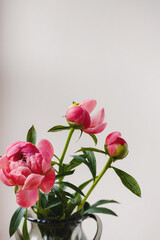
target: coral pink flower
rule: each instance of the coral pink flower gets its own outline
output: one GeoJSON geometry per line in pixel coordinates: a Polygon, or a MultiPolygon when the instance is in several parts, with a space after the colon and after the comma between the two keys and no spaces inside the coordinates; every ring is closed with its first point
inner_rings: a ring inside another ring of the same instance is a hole
{"type": "Polygon", "coordinates": [[[113,157],[114,160],[121,159],[125,158],[127,156],[128,152],[128,145],[126,141],[122,138],[121,137],[121,133],[119,132],[113,132],[107,136],[105,142],[105,146],[108,153],[111,157],[113,157]]]}
{"type": "Polygon", "coordinates": [[[55,180],[55,172],[53,168],[51,168],[51,158],[53,157],[54,151],[52,144],[47,140],[43,139],[38,143],[37,147],[29,142],[25,142],[19,141],[15,142],[9,146],[6,150],[6,154],[0,158],[0,180],[5,184],[9,186],[18,186],[18,190],[16,193],[16,199],[18,204],[23,207],[26,208],[33,206],[39,198],[39,194],[38,189],[39,187],[44,193],[49,193],[54,184],[55,180]]]}
{"type": "Polygon", "coordinates": [[[94,109],[96,106],[96,100],[90,99],[89,99],[79,103],[75,103],[67,110],[66,115],[66,119],[69,124],[74,127],[80,129],[89,134],[96,134],[102,132],[105,128],[107,124],[108,123],[103,122],[104,120],[105,115],[104,108],[101,109],[96,115],[92,116],[90,116],[90,114],[94,109]]]}

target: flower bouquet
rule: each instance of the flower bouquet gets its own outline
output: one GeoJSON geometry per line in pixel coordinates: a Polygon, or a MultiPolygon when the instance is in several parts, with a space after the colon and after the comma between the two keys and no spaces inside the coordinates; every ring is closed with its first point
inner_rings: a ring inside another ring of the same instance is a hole
{"type": "Polygon", "coordinates": [[[101,205],[112,203],[117,203],[116,201],[107,199],[99,200],[94,204],[90,204],[87,200],[90,195],[107,170],[113,170],[118,176],[125,187],[138,196],[141,196],[141,191],[139,186],[135,179],[124,171],[112,166],[117,159],[122,159],[126,157],[128,153],[128,146],[126,141],[122,138],[120,132],[113,132],[108,135],[104,141],[104,149],[98,149],[95,147],[83,147],[79,149],[72,155],[70,160],[66,162],[65,157],[72,136],[75,131],[80,131],[80,137],[85,133],[90,136],[96,145],[98,141],[96,135],[102,132],[108,123],[104,122],[105,112],[103,108],[95,115],[91,116],[91,112],[95,109],[96,101],[91,98],[80,103],[73,103],[66,112],[67,126],[58,125],[51,128],[48,132],[69,131],[68,136],[60,157],[55,154],[53,146],[48,140],[42,139],[36,145],[36,131],[33,125],[29,130],[26,142],[22,141],[17,141],[7,147],[5,155],[0,158],[0,179],[6,185],[15,187],[16,200],[19,206],[11,218],[9,232],[11,237],[17,231],[21,221],[23,219],[22,235],[23,239],[27,240],[32,237],[28,232],[27,223],[27,219],[32,222],[37,221],[40,234],[38,239],[82,239],[77,237],[71,238],[71,230],[67,230],[66,225],[66,221],[75,220],[74,223],[88,215],[94,213],[102,213],[117,216],[115,212],[101,205]],[[87,166],[91,174],[91,177],[77,186],[70,181],[64,181],[65,177],[71,176],[82,163],[87,166]],[[54,225],[62,223],[64,229],[58,229],[59,233],[52,233],[52,238],[46,237],[48,235],[47,231],[52,232],[47,228],[43,228],[43,222],[48,223],[52,223],[52,229],[54,229],[54,225]],[[96,170],[96,154],[101,154],[104,158],[104,167],[99,174],[96,170]],[[36,215],[35,219],[30,217],[31,211],[36,215]],[[85,191],[87,185],[89,190],[85,191]]]}

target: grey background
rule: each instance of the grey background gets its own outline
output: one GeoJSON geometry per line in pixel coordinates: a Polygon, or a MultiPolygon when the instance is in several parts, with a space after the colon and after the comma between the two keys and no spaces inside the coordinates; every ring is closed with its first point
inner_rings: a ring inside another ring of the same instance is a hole
{"type": "MultiPolygon", "coordinates": [[[[115,166],[128,172],[136,178],[142,188],[142,199],[138,198],[125,189],[116,175],[111,170],[107,173],[89,199],[91,204],[100,199],[115,199],[121,204],[108,206],[118,214],[118,218],[112,216],[100,214],[103,224],[103,231],[102,240],[108,239],[113,240],[121,239],[126,240],[160,240],[159,218],[160,210],[159,200],[160,196],[159,180],[160,154],[159,142],[160,124],[160,115],[159,111],[160,101],[159,93],[160,63],[160,2],[153,0],[137,0],[133,1],[125,0],[99,1],[79,0],[31,0],[0,0],[0,6],[0,76],[0,154],[4,155],[6,146],[17,140],[25,140],[26,134],[31,125],[34,124],[38,133],[38,139],[46,138],[52,141],[56,155],[61,154],[63,145],[66,137],[66,133],[57,133],[53,134],[47,133],[48,129],[57,124],[65,124],[65,111],[72,101],[80,101],[90,98],[97,99],[98,104],[96,110],[102,107],[105,108],[108,125],[105,131],[98,136],[99,142],[97,147],[102,148],[106,134],[116,130],[120,131],[128,143],[130,152],[127,158],[122,161],[116,162],[115,166]]],[[[17,207],[13,189],[0,183],[0,239],[5,240],[9,239],[8,230],[10,218],[17,207]]],[[[77,143],[78,135],[75,134],[68,152],[68,157],[82,145],[93,144],[87,134],[77,143]]],[[[73,180],[78,185],[80,181],[87,180],[90,176],[88,170],[82,167],[73,180]]],[[[84,227],[89,239],[93,238],[92,222],[85,222],[84,227]]],[[[98,155],[98,172],[104,165],[105,159],[98,155]]]]}

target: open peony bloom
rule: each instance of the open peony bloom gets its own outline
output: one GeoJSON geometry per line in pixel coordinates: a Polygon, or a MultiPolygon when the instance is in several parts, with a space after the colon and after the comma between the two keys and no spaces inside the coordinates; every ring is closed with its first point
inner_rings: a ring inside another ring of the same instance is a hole
{"type": "Polygon", "coordinates": [[[53,157],[54,151],[52,144],[47,140],[43,139],[38,143],[37,147],[29,142],[25,142],[19,141],[15,142],[9,146],[6,150],[6,154],[0,158],[0,180],[5,184],[9,186],[18,186],[18,189],[16,193],[16,199],[18,204],[22,207],[27,208],[33,206],[39,198],[39,194],[38,187],[45,193],[49,193],[54,184],[55,180],[55,172],[53,168],[51,168],[51,158],[53,157]]]}
{"type": "Polygon", "coordinates": [[[94,109],[95,108],[97,103],[96,100],[90,99],[89,99],[79,103],[75,103],[70,106],[66,113],[66,119],[69,124],[70,125],[76,128],[80,129],[89,134],[96,134],[102,132],[105,128],[107,124],[107,123],[102,122],[104,121],[105,114],[104,109],[103,107],[96,115],[92,116],[90,116],[90,114],[94,109]]]}
{"type": "Polygon", "coordinates": [[[107,151],[110,157],[111,156],[114,160],[121,159],[122,159],[126,157],[128,153],[128,145],[126,141],[122,138],[121,137],[121,133],[119,132],[113,132],[107,136],[105,142],[105,146],[107,151]]]}

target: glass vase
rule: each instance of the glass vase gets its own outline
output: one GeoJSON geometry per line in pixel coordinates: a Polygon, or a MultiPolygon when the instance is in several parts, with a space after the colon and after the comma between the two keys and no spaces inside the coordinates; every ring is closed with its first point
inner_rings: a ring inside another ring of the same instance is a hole
{"type": "MultiPolygon", "coordinates": [[[[46,240],[87,240],[87,238],[84,232],[83,233],[82,224],[83,220],[87,219],[88,218],[93,218],[97,223],[97,230],[95,236],[92,240],[100,240],[101,235],[102,231],[102,224],[100,219],[97,215],[93,214],[86,214],[84,216],[72,219],[66,220],[62,220],[58,221],[54,220],[51,221],[39,219],[35,219],[30,217],[27,218],[28,220],[31,224],[31,228],[29,232],[29,234],[30,240],[41,240],[39,239],[46,240]]],[[[19,229],[18,229],[15,234],[15,239],[18,240],[24,240],[22,235],[19,229]]]]}

